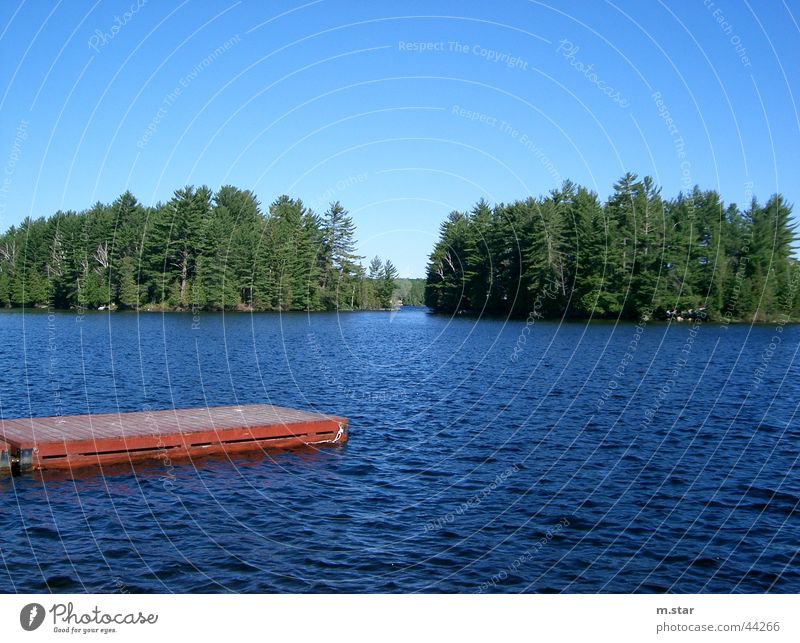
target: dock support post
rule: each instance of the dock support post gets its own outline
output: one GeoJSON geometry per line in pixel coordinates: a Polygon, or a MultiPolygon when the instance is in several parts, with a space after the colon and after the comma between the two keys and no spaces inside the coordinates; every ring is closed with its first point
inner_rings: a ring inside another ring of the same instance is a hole
{"type": "Polygon", "coordinates": [[[19,454],[19,464],[20,472],[25,473],[29,472],[33,470],[33,449],[20,449],[19,454]]]}
{"type": "Polygon", "coordinates": [[[12,471],[11,466],[11,459],[9,451],[7,445],[4,443],[0,443],[0,476],[7,475],[11,475],[12,471]]]}

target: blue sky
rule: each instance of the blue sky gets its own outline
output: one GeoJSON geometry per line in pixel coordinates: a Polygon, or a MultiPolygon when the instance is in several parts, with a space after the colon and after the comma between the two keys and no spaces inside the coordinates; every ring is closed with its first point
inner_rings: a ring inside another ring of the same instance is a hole
{"type": "Polygon", "coordinates": [[[168,200],[173,190],[186,184],[233,185],[254,190],[265,206],[281,193],[296,196],[321,213],[329,200],[339,199],[355,218],[361,255],[391,258],[404,276],[421,276],[440,223],[450,210],[467,209],[481,197],[495,203],[545,193],[568,178],[593,188],[605,199],[616,179],[628,170],[654,176],[668,197],[690,184],[719,190],[726,201],[742,203],[778,192],[799,205],[800,117],[797,104],[800,75],[800,5],[795,2],[660,2],[404,1],[174,1],[134,0],[91,2],[5,2],[0,5],[0,109],[1,137],[0,229],[24,219],[111,201],[128,188],[145,204],[168,200]]]}

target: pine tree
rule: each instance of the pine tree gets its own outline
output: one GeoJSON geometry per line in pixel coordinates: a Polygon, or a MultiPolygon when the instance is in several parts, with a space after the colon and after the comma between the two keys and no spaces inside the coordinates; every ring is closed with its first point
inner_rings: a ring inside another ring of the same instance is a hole
{"type": "Polygon", "coordinates": [[[381,290],[380,286],[382,277],[384,273],[384,266],[380,257],[376,256],[370,261],[368,275],[367,308],[377,308],[381,307],[380,296],[381,290]]]}
{"type": "Polygon", "coordinates": [[[628,173],[614,186],[614,193],[602,207],[594,193],[568,182],[547,196],[493,207],[481,201],[469,215],[452,212],[440,227],[440,237],[429,257],[425,288],[425,304],[440,312],[468,311],[526,315],[535,310],[545,316],[572,314],[606,317],[667,317],[667,311],[680,311],[692,318],[698,313],[711,318],[744,319],[753,314],[757,320],[777,319],[785,309],[794,312],[800,302],[792,280],[800,269],[791,255],[796,236],[791,219],[791,207],[778,195],[761,207],[754,199],[746,213],[733,205],[725,206],[717,193],[694,188],[691,193],[666,201],[651,178],[628,173]]]}
{"type": "Polygon", "coordinates": [[[603,317],[619,315],[620,310],[616,297],[610,294],[609,283],[609,247],[611,243],[608,233],[608,225],[605,214],[600,204],[597,194],[584,188],[579,188],[574,196],[571,214],[573,219],[575,284],[572,302],[573,308],[578,315],[603,317]]]}
{"type": "Polygon", "coordinates": [[[757,219],[753,222],[758,255],[757,260],[764,278],[763,290],[764,294],[762,309],[767,316],[772,318],[791,307],[791,301],[787,299],[790,291],[790,262],[792,251],[792,245],[796,239],[796,227],[791,220],[791,209],[780,195],[773,195],[764,206],[757,211],[757,219]]]}
{"type": "Polygon", "coordinates": [[[214,197],[215,210],[228,215],[232,229],[226,232],[225,247],[224,251],[226,266],[225,280],[226,284],[226,300],[233,305],[240,303],[250,306],[254,303],[254,284],[258,271],[257,258],[264,231],[264,221],[258,200],[252,192],[240,190],[232,186],[223,186],[214,197]],[[236,302],[232,301],[235,293],[236,302]]]}
{"type": "Polygon", "coordinates": [[[377,281],[377,294],[379,306],[384,309],[388,309],[392,307],[393,301],[393,295],[395,288],[396,280],[398,273],[391,261],[387,260],[384,264],[381,272],[377,281]]]}
{"type": "Polygon", "coordinates": [[[358,278],[358,263],[363,257],[356,254],[355,227],[352,219],[338,201],[331,203],[322,220],[321,248],[318,257],[318,265],[321,276],[321,292],[326,308],[335,309],[351,306],[347,303],[352,301],[353,281],[358,278]]]}
{"type": "Polygon", "coordinates": [[[465,285],[472,277],[471,267],[466,264],[469,229],[470,223],[466,214],[454,211],[449,214],[447,219],[440,225],[440,241],[436,245],[431,255],[428,265],[425,304],[435,310],[451,312],[467,309],[470,305],[465,295],[465,285]]]}
{"type": "Polygon", "coordinates": [[[135,309],[139,309],[140,296],[139,287],[136,277],[136,270],[135,259],[129,256],[122,259],[120,267],[118,302],[124,308],[135,309]]]}
{"type": "Polygon", "coordinates": [[[170,304],[186,308],[189,304],[188,289],[189,281],[196,275],[196,261],[202,250],[204,229],[211,210],[211,191],[205,186],[196,189],[190,185],[175,192],[173,199],[164,207],[162,216],[157,219],[154,241],[158,247],[163,247],[163,290],[171,293],[170,304]],[[177,282],[177,291],[170,286],[177,282]]]}

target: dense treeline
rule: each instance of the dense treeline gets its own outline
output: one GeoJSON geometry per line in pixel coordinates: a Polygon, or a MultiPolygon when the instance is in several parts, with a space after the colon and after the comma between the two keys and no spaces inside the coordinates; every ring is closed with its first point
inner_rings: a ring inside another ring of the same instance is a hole
{"type": "Polygon", "coordinates": [[[341,310],[391,308],[397,273],[391,261],[371,260],[368,274],[356,253],[353,220],[337,201],[320,217],[299,201],[282,195],[263,213],[254,193],[226,185],[215,194],[205,186],[180,188],[168,203],[146,208],[128,191],[110,205],[98,204],[84,212],[59,212],[47,219],[27,219],[0,236],[0,305],[66,308],[93,308],[106,307],[160,309],[341,310]]]}
{"type": "Polygon", "coordinates": [[[425,297],[426,304],[435,310],[518,315],[644,318],[689,317],[730,320],[800,319],[800,267],[791,254],[795,238],[790,206],[777,194],[762,206],[754,199],[746,210],[723,203],[717,192],[695,189],[674,199],[664,199],[651,178],[628,173],[615,185],[613,195],[603,204],[595,193],[568,181],[547,196],[492,207],[482,200],[468,213],[454,211],[442,225],[440,238],[429,259],[425,297]]]}
{"type": "Polygon", "coordinates": [[[401,278],[396,281],[395,295],[400,302],[405,306],[424,306],[424,293],[426,280],[418,278],[401,278]]]}

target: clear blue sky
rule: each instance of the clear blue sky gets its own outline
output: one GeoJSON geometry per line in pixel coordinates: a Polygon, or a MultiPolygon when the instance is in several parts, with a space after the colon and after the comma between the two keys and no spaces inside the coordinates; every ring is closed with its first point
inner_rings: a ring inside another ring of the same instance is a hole
{"type": "Polygon", "coordinates": [[[798,109],[800,70],[800,5],[795,2],[533,2],[319,0],[315,1],[37,1],[0,3],[0,124],[0,228],[62,209],[80,210],[130,189],[146,204],[169,199],[173,190],[186,184],[233,185],[254,190],[265,206],[281,193],[298,196],[320,213],[331,198],[340,200],[356,219],[361,254],[393,259],[403,276],[421,276],[441,221],[452,209],[467,209],[481,196],[494,203],[545,193],[567,177],[591,187],[605,199],[614,181],[627,170],[653,175],[670,197],[689,183],[719,190],[727,201],[746,202],[752,192],[762,200],[779,191],[800,208],[800,117],[798,109]]]}

